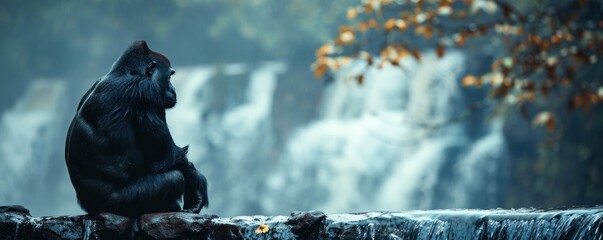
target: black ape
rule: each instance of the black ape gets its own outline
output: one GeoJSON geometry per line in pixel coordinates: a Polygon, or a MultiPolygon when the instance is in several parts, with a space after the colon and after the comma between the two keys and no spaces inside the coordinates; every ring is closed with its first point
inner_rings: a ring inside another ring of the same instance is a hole
{"type": "Polygon", "coordinates": [[[181,148],[175,145],[168,128],[165,117],[165,109],[173,107],[176,103],[176,92],[169,79],[175,73],[168,59],[161,54],[150,50],[144,41],[136,41],[126,50],[113,65],[109,73],[96,82],[88,92],[83,96],[69,130],[66,143],[66,161],[72,183],[76,191],[79,204],[87,212],[91,214],[107,212],[128,216],[136,216],[153,212],[181,211],[180,201],[184,193],[184,211],[197,213],[208,204],[206,179],[186,158],[188,147],[181,148]]]}

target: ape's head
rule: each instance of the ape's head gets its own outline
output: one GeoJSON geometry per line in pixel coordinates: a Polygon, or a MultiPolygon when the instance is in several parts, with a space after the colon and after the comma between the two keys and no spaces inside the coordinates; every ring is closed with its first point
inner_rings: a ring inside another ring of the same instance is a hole
{"type": "Polygon", "coordinates": [[[140,96],[162,106],[164,108],[172,108],[176,103],[176,95],[175,90],[170,81],[171,76],[176,72],[171,66],[170,62],[165,56],[160,53],[152,51],[148,46],[145,41],[136,41],[124,51],[117,61],[113,65],[110,74],[119,77],[121,81],[123,76],[128,76],[125,81],[138,81],[137,88],[131,90],[139,91],[140,96]]]}

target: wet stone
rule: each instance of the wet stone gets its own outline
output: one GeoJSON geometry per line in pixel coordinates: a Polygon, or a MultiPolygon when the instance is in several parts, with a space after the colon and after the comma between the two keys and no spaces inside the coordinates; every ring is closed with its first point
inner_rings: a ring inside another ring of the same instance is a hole
{"type": "Polygon", "coordinates": [[[302,237],[318,236],[320,229],[321,225],[324,224],[324,220],[328,217],[322,212],[316,210],[308,212],[293,212],[287,220],[287,224],[291,225],[293,233],[302,237]]]}
{"type": "Polygon", "coordinates": [[[319,211],[295,212],[288,216],[241,216],[226,218],[182,212],[147,214],[135,219],[108,213],[93,215],[46,217],[32,217],[24,207],[5,206],[0,208],[0,239],[350,239],[516,239],[603,239],[603,206],[556,209],[476,210],[438,210],[395,212],[373,212],[354,214],[325,214],[319,211]]]}

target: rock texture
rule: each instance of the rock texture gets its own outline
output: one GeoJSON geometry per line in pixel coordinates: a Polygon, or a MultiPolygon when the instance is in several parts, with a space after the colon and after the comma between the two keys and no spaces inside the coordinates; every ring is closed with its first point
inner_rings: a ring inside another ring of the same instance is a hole
{"type": "Polygon", "coordinates": [[[375,212],[355,214],[332,214],[326,215],[317,211],[292,213],[291,216],[244,216],[228,218],[187,213],[161,213],[144,215],[137,219],[132,219],[107,213],[96,216],[84,215],[80,216],[32,217],[27,209],[19,206],[0,207],[0,239],[603,239],[603,206],[594,207],[540,210],[536,209],[501,210],[443,210],[392,212],[375,212]]]}

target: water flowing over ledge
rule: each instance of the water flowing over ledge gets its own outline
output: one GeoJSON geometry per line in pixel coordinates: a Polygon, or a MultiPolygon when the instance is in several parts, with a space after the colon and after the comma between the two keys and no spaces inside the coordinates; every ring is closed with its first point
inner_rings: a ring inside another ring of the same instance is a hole
{"type": "Polygon", "coordinates": [[[26,209],[16,206],[0,207],[0,236],[4,239],[179,239],[185,238],[206,239],[391,239],[603,239],[603,206],[558,209],[474,210],[459,209],[394,212],[374,212],[354,214],[324,214],[317,211],[292,213],[291,216],[240,216],[228,218],[221,218],[214,216],[185,213],[161,213],[144,215],[136,220],[111,214],[102,214],[98,216],[85,216],[31,217],[26,209]]]}

